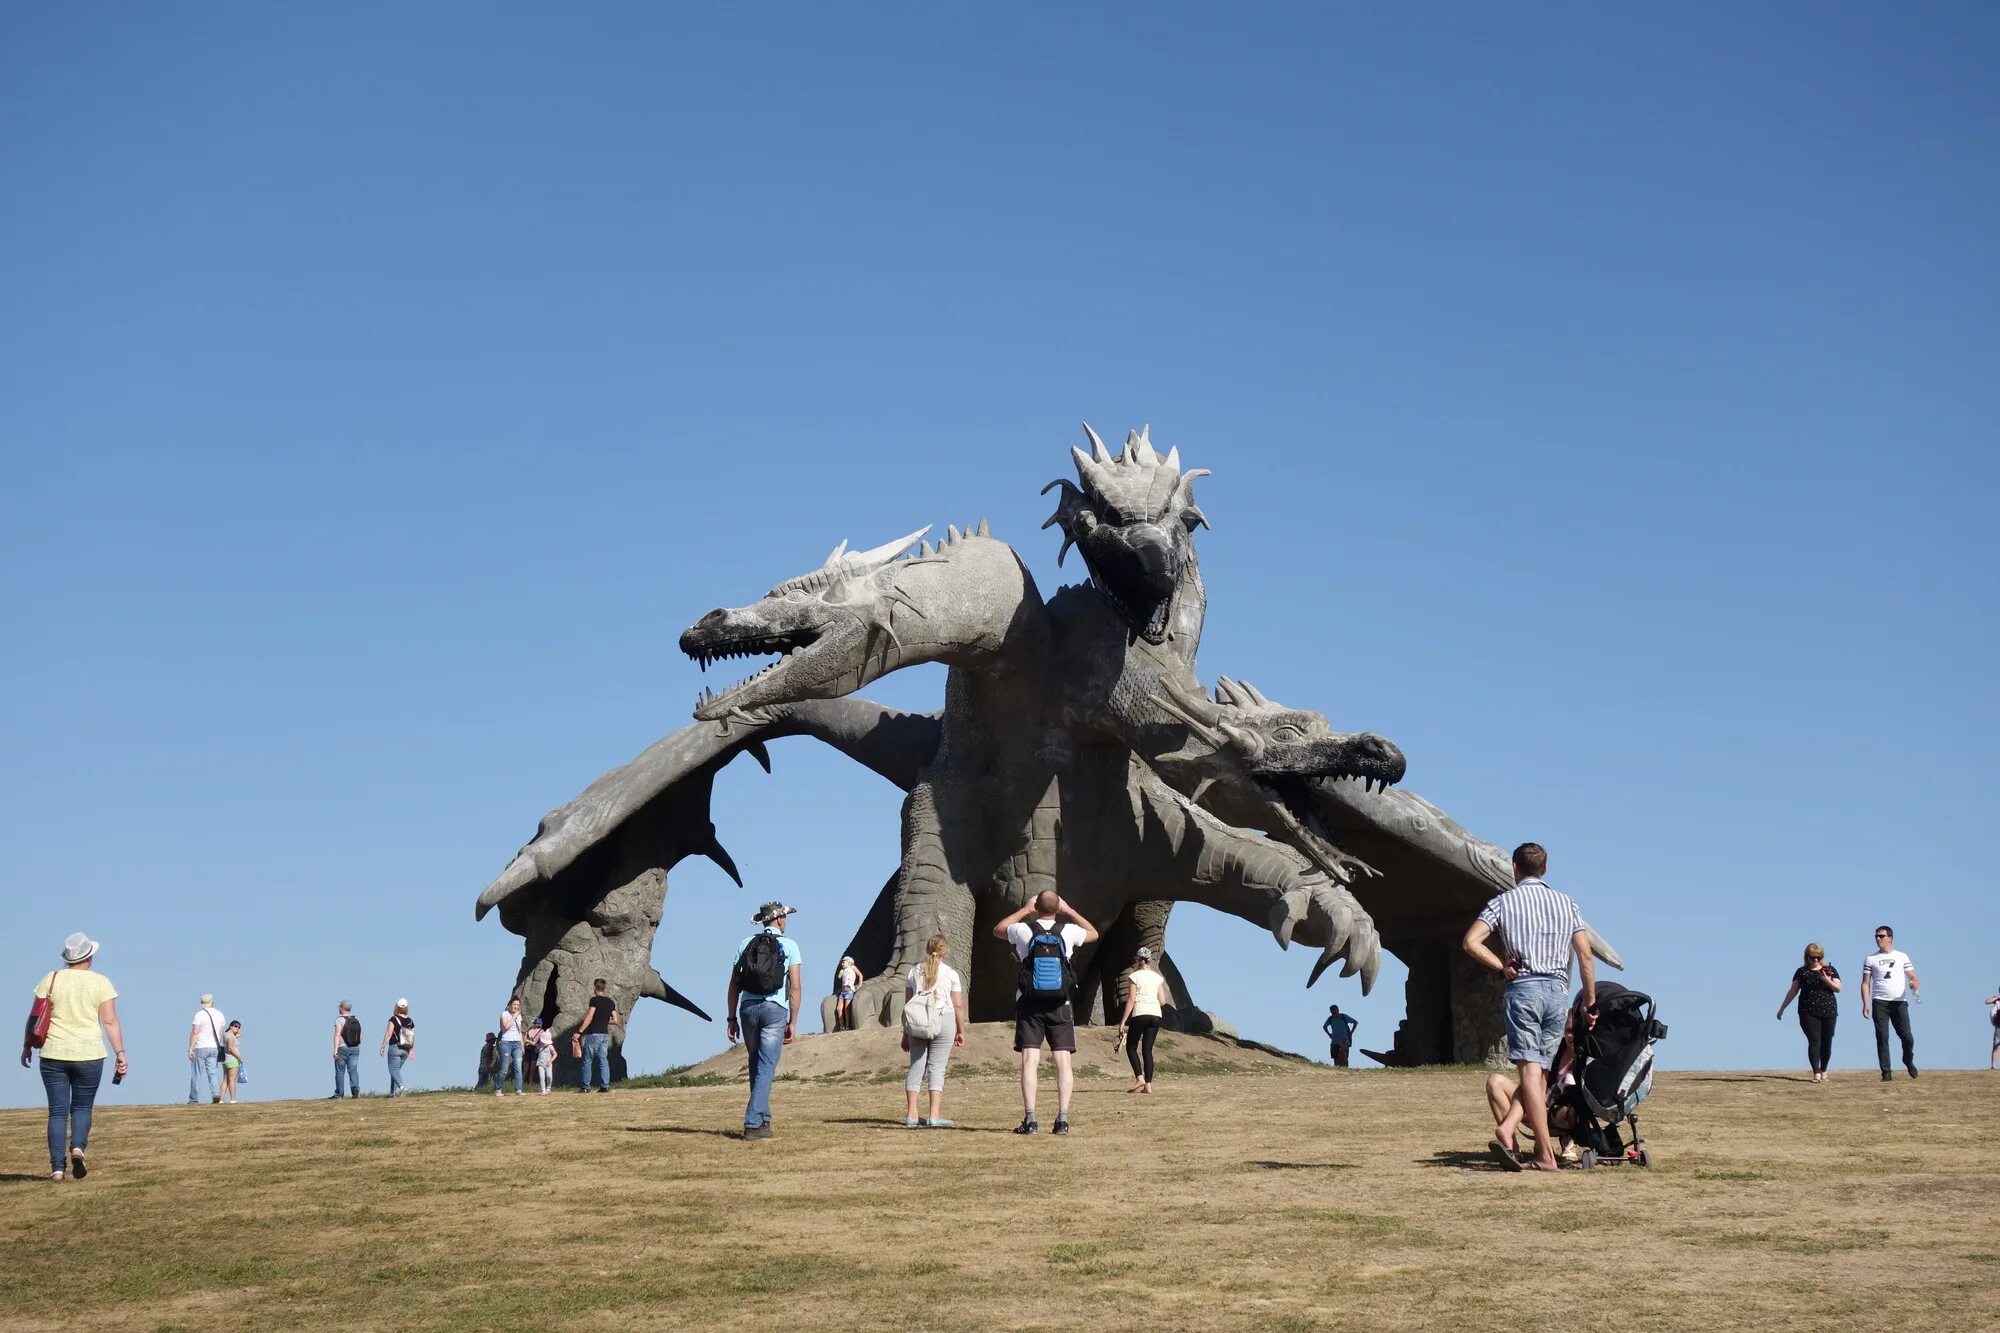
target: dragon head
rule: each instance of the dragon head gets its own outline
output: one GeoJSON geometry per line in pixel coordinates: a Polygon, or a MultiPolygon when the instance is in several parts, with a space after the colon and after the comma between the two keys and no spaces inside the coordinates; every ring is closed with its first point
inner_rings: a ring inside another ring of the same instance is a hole
{"type": "Polygon", "coordinates": [[[1080,485],[1064,479],[1053,480],[1042,492],[1061,487],[1057,510],[1043,526],[1061,525],[1064,537],[1057,564],[1074,544],[1081,553],[1094,584],[1113,604],[1135,632],[1156,646],[1170,638],[1175,598],[1184,571],[1193,563],[1192,530],[1208,522],[1191,497],[1194,478],[1210,474],[1205,468],[1182,471],[1176,447],[1163,460],[1155,453],[1144,429],[1130,434],[1121,452],[1115,459],[1088,424],[1084,426],[1093,452],[1072,448],[1080,485]]]}
{"type": "Polygon", "coordinates": [[[1374,733],[1337,733],[1322,714],[1273,703],[1252,685],[1224,677],[1218,680],[1213,700],[1165,684],[1152,695],[1154,702],[1186,727],[1190,738],[1184,750],[1155,760],[1195,777],[1194,800],[1205,803],[1228,822],[1261,829],[1298,849],[1326,872],[1348,883],[1356,872],[1373,873],[1372,867],[1342,849],[1332,825],[1321,813],[1318,793],[1333,783],[1359,783],[1365,790],[1386,789],[1404,777],[1406,761],[1396,744],[1374,733]]]}
{"type": "Polygon", "coordinates": [[[962,533],[954,525],[935,550],[922,540],[929,527],[866,552],[849,552],[844,540],[820,567],[781,582],[750,606],[714,609],[681,634],[679,648],[703,668],[720,659],[778,654],[778,660],[719,694],[704,690],[693,713],[698,720],[760,721],[749,713],[759,707],[848,694],[901,667],[928,661],[962,662],[982,653],[999,653],[1023,630],[1018,610],[1026,597],[1039,597],[1012,548],[990,537],[984,521],[962,533]]]}

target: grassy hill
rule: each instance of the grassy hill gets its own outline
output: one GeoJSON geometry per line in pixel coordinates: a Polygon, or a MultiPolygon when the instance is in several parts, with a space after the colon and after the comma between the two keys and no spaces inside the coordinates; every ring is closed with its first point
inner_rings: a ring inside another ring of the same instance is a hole
{"type": "Polygon", "coordinates": [[[1019,1094],[999,1052],[974,1051],[946,1093],[957,1130],[904,1130],[898,1068],[882,1065],[868,1037],[805,1038],[788,1053],[772,1142],[740,1142],[740,1084],[665,1087],[521,1098],[466,1094],[220,1107],[102,1108],[86,1182],[47,1183],[40,1112],[0,1112],[0,1327],[149,1329],[852,1328],[1538,1329],[2000,1328],[2000,1075],[1948,1071],[1887,1085],[1855,1072],[1818,1087],[1790,1074],[1666,1074],[1647,1107],[1655,1167],[1529,1177],[1497,1171],[1482,1153],[1488,1130],[1476,1071],[1335,1071],[1214,1043],[1177,1038],[1153,1097],[1126,1095],[1123,1069],[1087,1038],[1072,1137],[1015,1138],[1019,1094]]]}

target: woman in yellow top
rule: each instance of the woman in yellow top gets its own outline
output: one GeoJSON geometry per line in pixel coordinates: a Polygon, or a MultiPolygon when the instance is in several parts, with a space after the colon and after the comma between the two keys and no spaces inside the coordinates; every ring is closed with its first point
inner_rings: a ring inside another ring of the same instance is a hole
{"type": "MultiPolygon", "coordinates": [[[[109,979],[91,970],[98,943],[79,931],[66,939],[62,955],[65,967],[48,975],[35,989],[35,999],[50,999],[50,1022],[39,1066],[48,1101],[48,1141],[53,1181],[63,1181],[66,1171],[78,1180],[87,1176],[85,1155],[94,1105],[107,1055],[104,1037],[108,1035],[119,1079],[129,1072],[115,1002],[117,992],[109,979]]],[[[24,1043],[21,1063],[28,1065],[33,1047],[24,1043]]]]}
{"type": "Polygon", "coordinates": [[[1143,946],[1138,950],[1133,970],[1127,976],[1127,997],[1119,1028],[1120,1040],[1125,1042],[1135,1081],[1127,1091],[1150,1094],[1154,1071],[1153,1048],[1168,991],[1166,979],[1154,965],[1150,948],[1143,946]]]}

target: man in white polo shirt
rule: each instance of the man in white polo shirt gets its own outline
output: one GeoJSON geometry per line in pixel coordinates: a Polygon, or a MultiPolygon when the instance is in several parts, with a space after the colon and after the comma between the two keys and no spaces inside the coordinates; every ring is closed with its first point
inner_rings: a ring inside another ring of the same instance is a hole
{"type": "Polygon", "coordinates": [[[204,1093],[210,1103],[219,1103],[221,1099],[221,1083],[218,1052],[229,1021],[214,1005],[213,994],[202,994],[200,998],[200,1006],[191,1024],[188,1057],[192,1068],[188,1104],[199,1104],[204,1093]]]}
{"type": "Polygon", "coordinates": [[[1906,995],[1915,995],[1920,989],[1920,982],[1908,956],[1895,948],[1893,930],[1885,924],[1875,930],[1875,951],[1865,959],[1861,999],[1864,1018],[1872,1019],[1882,1081],[1892,1081],[1888,1036],[1889,1028],[1892,1024],[1900,1040],[1904,1066],[1912,1080],[1918,1077],[1906,995]]]}

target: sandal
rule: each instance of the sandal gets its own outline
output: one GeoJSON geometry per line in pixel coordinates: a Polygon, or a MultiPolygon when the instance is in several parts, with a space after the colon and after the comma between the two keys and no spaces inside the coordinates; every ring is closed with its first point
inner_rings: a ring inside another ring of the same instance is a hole
{"type": "Polygon", "coordinates": [[[1524,1168],[1517,1153],[1496,1138],[1489,1142],[1489,1148],[1507,1171],[1521,1172],[1524,1168]]]}

